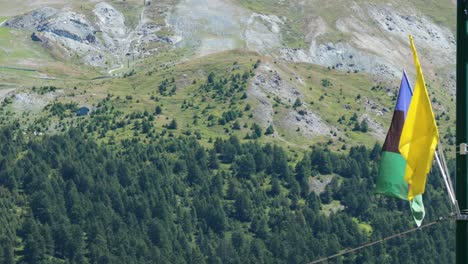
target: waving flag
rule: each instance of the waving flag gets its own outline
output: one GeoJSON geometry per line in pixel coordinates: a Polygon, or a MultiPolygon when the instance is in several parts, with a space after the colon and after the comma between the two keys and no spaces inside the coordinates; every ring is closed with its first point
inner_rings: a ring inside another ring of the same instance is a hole
{"type": "MultiPolygon", "coordinates": [[[[412,89],[405,72],[404,71],[401,83],[398,97],[391,124],[387,134],[385,142],[382,149],[379,174],[377,180],[376,193],[387,195],[402,199],[407,200],[409,186],[405,180],[406,162],[405,158],[400,154],[399,147],[401,135],[412,97],[412,89]]],[[[416,225],[420,226],[425,215],[425,212],[421,194],[411,201],[410,200],[410,205],[416,225]]]]}
{"type": "Polygon", "coordinates": [[[427,175],[431,168],[433,159],[439,136],[437,127],[425,83],[424,78],[414,43],[410,35],[410,41],[416,66],[417,78],[412,99],[408,110],[407,117],[404,124],[399,144],[399,149],[402,156],[406,159],[405,180],[409,185],[408,196],[408,200],[412,200],[416,195],[424,193],[427,175]]]}
{"type": "Polygon", "coordinates": [[[376,192],[382,194],[410,201],[410,205],[416,225],[420,226],[425,215],[422,197],[425,187],[426,179],[431,167],[439,136],[435,120],[417,53],[412,37],[410,35],[410,42],[412,49],[416,67],[417,77],[414,93],[414,95],[405,72],[403,75],[402,81],[390,129],[389,130],[382,151],[382,155],[380,170],[378,175],[376,192]]]}

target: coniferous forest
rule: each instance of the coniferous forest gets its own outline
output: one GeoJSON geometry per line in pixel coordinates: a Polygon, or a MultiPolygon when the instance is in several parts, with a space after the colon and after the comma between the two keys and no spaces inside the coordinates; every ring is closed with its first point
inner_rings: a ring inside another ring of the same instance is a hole
{"type": "MultiPolygon", "coordinates": [[[[0,259],[0,263],[305,263],[397,233],[414,227],[407,202],[372,194],[381,148],[377,143],[372,150],[362,146],[351,148],[347,154],[336,154],[321,146],[314,147],[295,164],[289,162],[287,153],[280,147],[251,140],[244,143],[234,136],[226,140],[216,138],[211,149],[201,146],[194,136],[160,138],[144,143],[139,140],[124,140],[119,147],[98,143],[87,135],[84,127],[73,128],[61,134],[27,138],[15,125],[0,129],[0,259]],[[310,190],[309,176],[336,175],[320,195],[310,190]],[[338,202],[343,209],[330,212],[324,209],[338,202]]],[[[443,222],[434,226],[336,259],[330,263],[452,263],[454,259],[454,222],[443,222]]],[[[428,177],[428,184],[425,196],[426,224],[448,214],[450,210],[442,179],[434,170],[428,177]]]]}

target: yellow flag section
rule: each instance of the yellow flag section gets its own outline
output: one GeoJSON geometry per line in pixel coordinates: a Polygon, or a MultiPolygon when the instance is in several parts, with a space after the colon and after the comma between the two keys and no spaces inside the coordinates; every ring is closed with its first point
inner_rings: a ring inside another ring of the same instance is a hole
{"type": "Polygon", "coordinates": [[[400,153],[407,161],[405,173],[405,181],[409,183],[408,200],[412,200],[416,195],[424,193],[427,174],[429,173],[437,144],[439,136],[434,116],[425,83],[422,71],[415,46],[411,35],[410,41],[413,52],[417,75],[417,78],[412,99],[403,128],[399,146],[400,153]]]}

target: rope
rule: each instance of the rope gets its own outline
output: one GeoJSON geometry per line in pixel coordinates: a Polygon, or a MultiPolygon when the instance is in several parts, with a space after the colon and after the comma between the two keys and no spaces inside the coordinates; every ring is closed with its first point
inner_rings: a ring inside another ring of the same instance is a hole
{"type": "Polygon", "coordinates": [[[429,223],[426,224],[419,227],[415,228],[399,233],[390,236],[370,243],[362,245],[358,247],[352,249],[346,250],[340,253],[335,254],[309,263],[309,264],[313,264],[320,263],[326,261],[331,260],[340,256],[354,252],[383,242],[396,238],[421,229],[426,228],[441,222],[445,221],[455,217],[452,213],[451,215],[443,217],[441,217],[437,220],[433,222],[429,223]]]}
{"type": "Polygon", "coordinates": [[[451,190],[452,194],[454,198],[452,209],[452,211],[455,211],[458,217],[461,213],[460,210],[453,186],[448,168],[446,161],[445,154],[444,155],[445,152],[443,146],[439,139],[438,145],[438,149],[442,163],[448,182],[449,187],[451,190]]]}
{"type": "MultiPolygon", "coordinates": [[[[444,168],[441,163],[438,153],[436,151],[435,156],[436,160],[440,170],[442,176],[446,186],[448,194],[452,203],[452,210],[453,210],[457,203],[453,188],[450,184],[448,180],[448,177],[445,171],[444,172],[444,168]]],[[[456,211],[459,208],[455,208],[456,211]]],[[[458,214],[458,211],[457,212],[458,214]]]]}

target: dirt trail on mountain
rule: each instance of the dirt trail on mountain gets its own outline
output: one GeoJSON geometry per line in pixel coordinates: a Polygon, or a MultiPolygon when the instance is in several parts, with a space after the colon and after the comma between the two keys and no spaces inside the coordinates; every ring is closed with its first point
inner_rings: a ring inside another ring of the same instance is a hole
{"type": "Polygon", "coordinates": [[[113,75],[113,72],[118,71],[124,68],[124,64],[121,64],[118,68],[114,68],[108,71],[109,76],[110,75],[113,75]]]}

